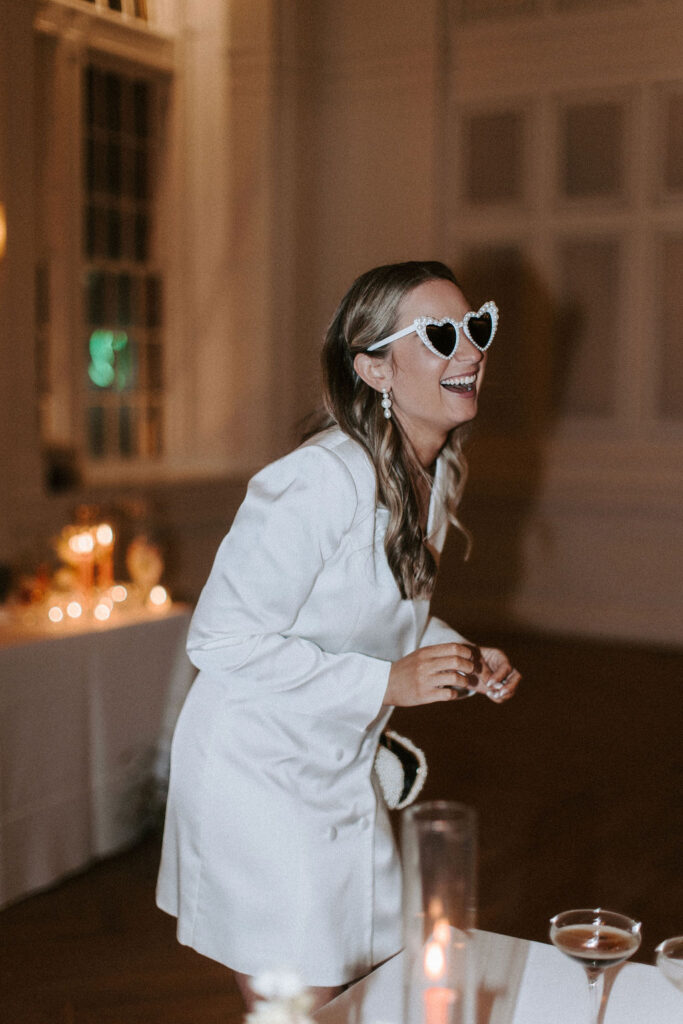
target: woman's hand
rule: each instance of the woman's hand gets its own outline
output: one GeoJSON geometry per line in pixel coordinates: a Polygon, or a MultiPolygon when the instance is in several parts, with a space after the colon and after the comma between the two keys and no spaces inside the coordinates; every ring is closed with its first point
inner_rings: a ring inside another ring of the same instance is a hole
{"type": "Polygon", "coordinates": [[[512,667],[506,655],[498,649],[483,647],[479,649],[483,659],[489,670],[488,678],[484,686],[485,695],[495,702],[500,703],[512,697],[522,677],[520,673],[512,667]]]}
{"type": "Polygon", "coordinates": [[[384,700],[385,705],[410,707],[441,701],[450,701],[466,695],[475,690],[486,693],[486,685],[491,676],[491,671],[482,652],[474,645],[453,642],[434,645],[419,648],[393,663],[384,700]]]}
{"type": "Polygon", "coordinates": [[[419,648],[393,663],[383,703],[387,705],[410,707],[436,702],[456,700],[473,692],[480,692],[496,703],[500,703],[512,697],[522,675],[512,667],[506,655],[501,650],[464,643],[445,643],[419,648]]]}

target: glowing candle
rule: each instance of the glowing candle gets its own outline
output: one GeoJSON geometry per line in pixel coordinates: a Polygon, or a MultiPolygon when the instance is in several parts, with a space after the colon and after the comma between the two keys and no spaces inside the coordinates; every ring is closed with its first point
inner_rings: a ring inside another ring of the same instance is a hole
{"type": "Polygon", "coordinates": [[[107,621],[111,614],[111,607],[105,603],[98,603],[95,608],[93,614],[96,619],[101,622],[107,621]]]}
{"type": "Polygon", "coordinates": [[[170,605],[170,598],[166,589],[160,585],[154,585],[150,591],[148,601],[150,606],[157,609],[163,609],[170,605]]]}
{"type": "Polygon", "coordinates": [[[105,522],[98,525],[95,529],[96,553],[98,572],[98,584],[101,589],[105,589],[111,586],[113,582],[113,562],[114,532],[110,524],[105,522]]]}
{"type": "Polygon", "coordinates": [[[48,611],[48,617],[52,623],[58,623],[63,620],[64,616],[62,609],[57,605],[52,605],[48,611]]]}
{"type": "MultiPolygon", "coordinates": [[[[425,1024],[448,1024],[451,1007],[455,1003],[456,994],[454,990],[443,985],[432,985],[424,990],[424,1016],[425,1024]]],[[[443,944],[437,939],[431,939],[426,946],[424,960],[424,972],[427,979],[431,982],[438,982],[443,980],[446,972],[446,957],[443,944]]],[[[439,923],[442,932],[449,927],[447,922],[439,923]]]]}
{"type": "Polygon", "coordinates": [[[94,580],[94,555],[95,541],[89,530],[73,533],[67,542],[74,562],[78,570],[79,586],[86,595],[92,588],[94,580]]]}

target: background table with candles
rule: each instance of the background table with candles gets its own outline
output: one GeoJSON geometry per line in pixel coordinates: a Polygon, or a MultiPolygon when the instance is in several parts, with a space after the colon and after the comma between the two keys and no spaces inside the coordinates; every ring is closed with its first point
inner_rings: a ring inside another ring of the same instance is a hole
{"type": "Polygon", "coordinates": [[[170,740],[175,719],[195,673],[184,651],[191,610],[167,601],[160,606],[140,606],[120,610],[102,622],[92,615],[56,622],[32,614],[0,620],[0,906],[47,885],[93,860],[119,850],[134,841],[148,822],[155,805],[155,794],[165,781],[170,740]]]}
{"type": "MultiPolygon", "coordinates": [[[[580,1024],[588,1018],[587,986],[584,969],[550,945],[479,931],[476,935],[476,975],[477,1003],[476,1024],[580,1024]]],[[[638,963],[627,963],[606,973],[604,1008],[601,1024],[680,1024],[683,1019],[683,994],[667,981],[656,967],[638,963]]],[[[375,1024],[379,1021],[401,1021],[404,954],[398,954],[314,1015],[318,1024],[375,1024]]]]}

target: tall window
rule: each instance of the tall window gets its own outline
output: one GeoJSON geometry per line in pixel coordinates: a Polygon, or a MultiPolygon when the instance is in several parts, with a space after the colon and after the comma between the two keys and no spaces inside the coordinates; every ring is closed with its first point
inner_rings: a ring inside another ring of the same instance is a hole
{"type": "Polygon", "coordinates": [[[41,0],[37,16],[38,201],[40,229],[36,291],[36,340],[41,429],[45,449],[60,459],[69,452],[89,471],[120,475],[162,460],[166,453],[166,332],[164,276],[157,239],[168,212],[159,201],[163,191],[167,101],[173,66],[172,39],[153,28],[163,4],[132,0],[84,0],[66,5],[52,0],[41,0]]]}
{"type": "Polygon", "coordinates": [[[163,452],[163,351],[162,280],[153,258],[154,193],[157,91],[154,82],[90,65],[85,68],[83,83],[83,297],[84,329],[83,378],[87,391],[85,416],[86,450],[91,459],[157,457],[163,452]]]}

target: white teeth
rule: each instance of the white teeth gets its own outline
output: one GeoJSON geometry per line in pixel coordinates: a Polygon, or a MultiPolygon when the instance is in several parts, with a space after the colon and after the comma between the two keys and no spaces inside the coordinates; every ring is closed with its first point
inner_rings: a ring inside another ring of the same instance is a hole
{"type": "Polygon", "coordinates": [[[442,384],[453,385],[468,385],[474,383],[477,377],[476,373],[467,376],[447,378],[441,381],[442,384]]]}

